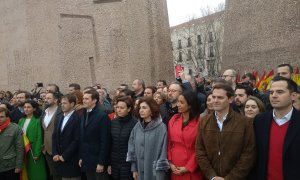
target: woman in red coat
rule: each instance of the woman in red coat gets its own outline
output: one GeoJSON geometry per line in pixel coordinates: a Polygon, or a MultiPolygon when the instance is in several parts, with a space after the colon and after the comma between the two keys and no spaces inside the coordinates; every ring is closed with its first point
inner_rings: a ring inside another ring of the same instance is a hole
{"type": "Polygon", "coordinates": [[[177,105],[179,113],[174,115],[169,122],[168,127],[168,159],[170,164],[171,170],[171,180],[200,180],[204,179],[201,173],[198,165],[196,159],[195,148],[195,144],[198,127],[199,121],[200,107],[197,100],[197,96],[193,91],[188,91],[179,96],[177,105]]]}

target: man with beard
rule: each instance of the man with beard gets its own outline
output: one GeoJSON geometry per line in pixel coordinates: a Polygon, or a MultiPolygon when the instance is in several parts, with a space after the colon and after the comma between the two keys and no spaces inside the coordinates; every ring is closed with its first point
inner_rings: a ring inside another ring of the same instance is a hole
{"type": "Polygon", "coordinates": [[[59,117],[62,113],[61,108],[58,107],[59,97],[60,97],[59,93],[50,91],[46,94],[45,103],[46,108],[43,114],[41,119],[42,121],[42,125],[44,133],[44,145],[43,152],[45,155],[48,167],[51,175],[52,175],[53,179],[54,180],[59,180],[61,179],[59,175],[58,175],[56,171],[55,164],[52,157],[52,136],[54,129],[54,128],[59,117]]]}
{"type": "Polygon", "coordinates": [[[248,97],[251,95],[252,95],[252,91],[250,87],[242,85],[238,85],[236,86],[235,95],[235,104],[238,108],[239,112],[243,114],[244,113],[243,109],[248,97]]]}
{"type": "Polygon", "coordinates": [[[10,114],[11,121],[17,124],[18,124],[19,120],[24,116],[24,112],[23,107],[25,101],[31,98],[31,96],[29,92],[23,91],[19,91],[16,96],[17,98],[17,108],[14,109],[10,114]]]}

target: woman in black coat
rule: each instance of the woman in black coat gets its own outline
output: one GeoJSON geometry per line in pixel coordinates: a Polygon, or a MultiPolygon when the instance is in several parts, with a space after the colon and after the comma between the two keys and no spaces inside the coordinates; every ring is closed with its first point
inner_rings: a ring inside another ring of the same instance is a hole
{"type": "Polygon", "coordinates": [[[117,99],[117,118],[113,119],[111,123],[111,135],[112,139],[111,158],[111,166],[108,167],[108,173],[111,174],[112,178],[116,180],[131,180],[133,179],[131,171],[131,163],[126,161],[126,157],[128,149],[128,142],[131,132],[137,121],[132,115],[132,110],[134,109],[133,100],[128,96],[124,96],[117,99]]]}

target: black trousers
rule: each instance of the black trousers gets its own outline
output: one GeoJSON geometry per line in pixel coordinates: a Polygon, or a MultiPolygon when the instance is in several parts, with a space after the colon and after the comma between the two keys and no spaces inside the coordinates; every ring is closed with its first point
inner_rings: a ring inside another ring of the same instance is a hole
{"type": "Polygon", "coordinates": [[[57,172],[57,168],[55,162],[54,163],[53,158],[50,154],[46,153],[45,155],[48,169],[49,173],[48,174],[48,178],[46,179],[51,180],[61,180],[61,176],[59,176],[57,172]]]}
{"type": "Polygon", "coordinates": [[[87,172],[86,174],[87,180],[110,180],[110,178],[107,172],[108,171],[105,171],[101,173],[91,172],[93,173],[87,172]]]}
{"type": "Polygon", "coordinates": [[[11,170],[3,172],[0,173],[0,180],[20,180],[20,173],[15,173],[15,169],[14,169],[12,170],[11,170]]]}

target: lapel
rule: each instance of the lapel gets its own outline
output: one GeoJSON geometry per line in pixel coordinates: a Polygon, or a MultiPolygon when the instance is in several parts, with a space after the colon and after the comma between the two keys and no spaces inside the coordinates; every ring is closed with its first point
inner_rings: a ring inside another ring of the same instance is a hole
{"type": "Polygon", "coordinates": [[[265,118],[259,119],[261,121],[262,125],[262,129],[260,129],[262,132],[262,136],[258,138],[262,138],[262,142],[264,157],[268,158],[269,148],[270,132],[271,124],[273,120],[273,112],[272,110],[270,111],[266,114],[265,118]]]}
{"type": "MultiPolygon", "coordinates": [[[[72,124],[75,114],[75,110],[73,113],[68,120],[68,121],[65,125],[63,131],[61,133],[63,134],[68,127],[68,125],[69,127],[71,123],[72,124]]],[[[61,129],[63,118],[64,120],[64,116],[62,116],[61,124],[60,125],[60,129],[61,129]]]]}
{"type": "Polygon", "coordinates": [[[55,120],[59,110],[59,108],[58,106],[52,117],[47,127],[48,129],[52,124],[52,122],[53,124],[55,120]]]}
{"type": "Polygon", "coordinates": [[[300,118],[300,114],[298,110],[293,109],[292,115],[290,120],[288,128],[286,134],[284,142],[283,155],[285,156],[286,153],[288,148],[292,142],[294,138],[299,130],[300,126],[300,121],[299,123],[300,118]]]}
{"type": "MultiPolygon", "coordinates": [[[[27,130],[26,128],[26,134],[29,134],[27,132],[31,130],[30,129],[34,126],[34,121],[36,120],[34,116],[33,115],[28,125],[27,130]]],[[[26,121],[26,118],[25,119],[26,121]]]]}
{"type": "Polygon", "coordinates": [[[85,126],[85,122],[87,114],[87,111],[85,111],[84,125],[86,128],[90,125],[95,118],[93,117],[93,113],[94,115],[96,110],[97,112],[97,109],[95,109],[100,107],[96,106],[91,110],[93,111],[89,112],[87,125],[85,126]]]}

